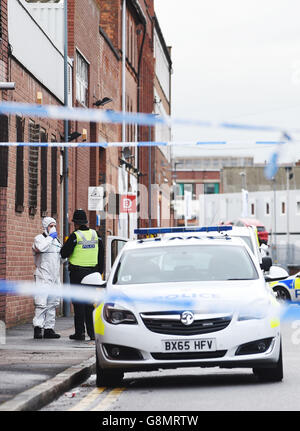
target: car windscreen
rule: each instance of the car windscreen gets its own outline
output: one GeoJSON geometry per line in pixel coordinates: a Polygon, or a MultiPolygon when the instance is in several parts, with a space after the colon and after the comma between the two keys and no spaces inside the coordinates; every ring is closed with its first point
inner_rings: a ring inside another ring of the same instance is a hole
{"type": "Polygon", "coordinates": [[[144,248],[124,251],[119,262],[113,278],[113,284],[123,285],[134,284],[175,282],[196,281],[231,280],[251,280],[259,277],[254,264],[247,250],[242,246],[210,245],[182,245],[178,246],[144,248]]]}

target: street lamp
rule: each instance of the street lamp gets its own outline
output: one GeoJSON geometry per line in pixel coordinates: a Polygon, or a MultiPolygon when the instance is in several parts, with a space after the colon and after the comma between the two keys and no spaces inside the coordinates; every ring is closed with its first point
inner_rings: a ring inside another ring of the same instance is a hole
{"type": "Polygon", "coordinates": [[[108,97],[103,97],[105,98],[96,101],[93,105],[98,107],[99,106],[103,106],[113,101],[114,100],[108,97]]]}
{"type": "Polygon", "coordinates": [[[15,90],[15,82],[0,82],[0,90],[15,90]]]}

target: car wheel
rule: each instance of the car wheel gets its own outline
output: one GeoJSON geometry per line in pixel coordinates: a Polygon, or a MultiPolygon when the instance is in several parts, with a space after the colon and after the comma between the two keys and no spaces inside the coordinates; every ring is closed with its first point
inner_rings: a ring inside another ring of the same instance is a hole
{"type": "Polygon", "coordinates": [[[257,367],[253,368],[253,373],[257,376],[260,381],[265,382],[278,382],[282,380],[283,378],[283,369],[282,352],[282,348],[280,343],[280,351],[279,358],[277,362],[275,367],[271,368],[261,368],[257,367]]]}
{"type": "Polygon", "coordinates": [[[107,386],[111,387],[112,386],[117,386],[121,384],[124,376],[123,372],[119,370],[109,369],[111,370],[101,368],[99,364],[98,356],[96,350],[96,386],[98,387],[107,386]]]}
{"type": "Polygon", "coordinates": [[[273,290],[276,294],[276,298],[280,301],[283,302],[290,301],[291,299],[289,292],[284,288],[281,286],[275,286],[274,285],[273,290]]]}

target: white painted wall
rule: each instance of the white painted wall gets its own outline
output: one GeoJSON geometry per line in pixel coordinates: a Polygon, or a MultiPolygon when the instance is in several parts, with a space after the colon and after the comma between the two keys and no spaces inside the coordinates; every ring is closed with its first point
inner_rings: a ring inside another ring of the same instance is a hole
{"type": "MultiPolygon", "coordinates": [[[[44,4],[34,5],[35,8],[24,0],[10,0],[8,3],[8,28],[9,42],[12,47],[14,57],[27,69],[47,88],[62,102],[64,101],[64,58],[62,49],[63,45],[62,39],[63,25],[61,10],[57,10],[57,4],[44,4]],[[49,7],[53,8],[52,14],[48,11],[49,7]],[[46,9],[43,13],[40,9],[46,9]],[[56,36],[53,35],[57,32],[56,36]]],[[[69,68],[73,64],[69,60],[69,68]]]]}

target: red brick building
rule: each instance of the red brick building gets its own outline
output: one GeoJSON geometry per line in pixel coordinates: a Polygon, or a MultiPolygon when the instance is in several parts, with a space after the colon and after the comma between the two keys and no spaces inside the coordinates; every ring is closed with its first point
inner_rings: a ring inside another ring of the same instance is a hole
{"type": "MultiPolygon", "coordinates": [[[[41,232],[41,220],[45,215],[57,218],[59,236],[63,238],[63,189],[64,173],[61,168],[64,155],[64,149],[54,147],[28,145],[15,147],[0,147],[0,278],[11,280],[33,280],[34,265],[31,247],[34,236],[41,232]]],[[[110,104],[97,109],[112,109],[118,111],[122,110],[122,0],[69,0],[68,30],[69,38],[68,54],[69,58],[69,102],[76,107],[95,108],[95,103],[106,97],[111,99],[110,104]]],[[[1,0],[0,49],[0,82],[15,82],[15,91],[0,91],[0,100],[57,105],[63,105],[63,52],[61,40],[56,40],[57,34],[52,34],[46,22],[40,21],[36,9],[48,6],[43,3],[31,4],[24,0],[9,2],[1,0]],[[39,52],[35,40],[43,43],[43,50],[39,52]],[[18,31],[22,23],[23,33],[18,31]]],[[[71,220],[74,209],[79,207],[88,211],[88,186],[102,186],[106,189],[104,210],[99,213],[101,221],[97,227],[104,240],[107,234],[122,234],[129,235],[137,224],[137,218],[126,214],[122,221],[124,228],[121,232],[117,204],[120,193],[129,192],[138,193],[138,183],[148,184],[148,150],[97,147],[93,148],[73,148],[68,150],[69,200],[68,212],[71,232],[73,228],[71,220]]],[[[153,0],[141,1],[127,0],[126,23],[127,34],[126,55],[126,112],[153,112],[154,94],[154,74],[153,39],[154,13],[153,0]]],[[[33,143],[66,141],[63,122],[42,118],[11,115],[0,117],[0,141],[33,143]]],[[[76,131],[82,135],[76,141],[99,142],[120,142],[122,138],[122,125],[70,122],[69,135],[76,131]]],[[[32,319],[33,310],[32,298],[0,295],[0,318],[9,326],[32,319]]],[[[126,141],[148,141],[149,127],[126,126],[126,141]]],[[[47,19],[51,20],[53,12],[62,16],[62,2],[49,5],[49,15],[47,19]]],[[[96,227],[96,211],[89,211],[90,227],[96,227]]],[[[163,159],[158,165],[163,166],[163,159]]]]}

